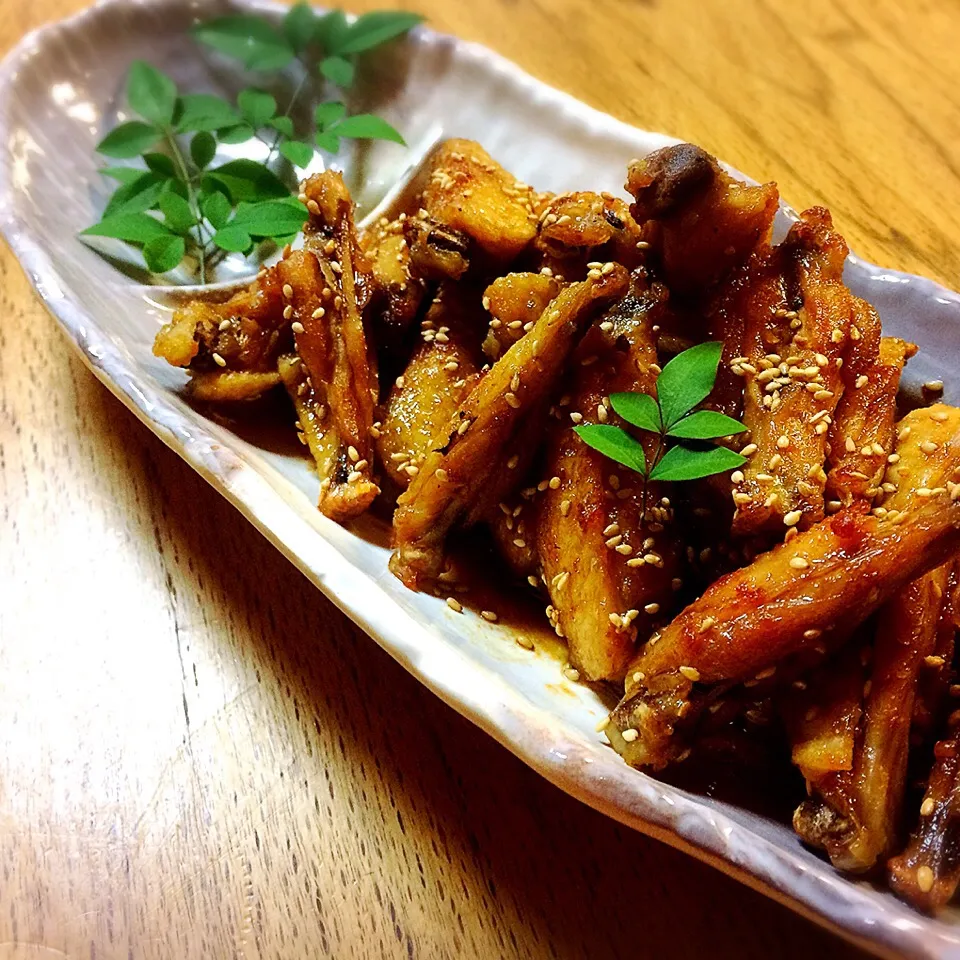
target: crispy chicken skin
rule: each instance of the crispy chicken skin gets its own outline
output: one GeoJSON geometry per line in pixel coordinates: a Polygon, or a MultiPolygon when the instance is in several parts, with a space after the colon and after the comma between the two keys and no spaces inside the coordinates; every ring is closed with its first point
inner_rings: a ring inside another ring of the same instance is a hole
{"type": "Polygon", "coordinates": [[[902,586],[940,564],[960,547],[960,489],[953,479],[960,476],[960,409],[940,405],[911,413],[900,423],[899,459],[886,473],[895,488],[882,519],[853,508],[844,509],[755,559],[750,565],[720,578],[645,646],[627,672],[626,695],[614,711],[606,731],[613,745],[632,765],[662,768],[686,753],[686,736],[710,688],[751,681],[777,667],[782,660],[819,648],[828,651],[902,586]]]}
{"type": "Polygon", "coordinates": [[[756,261],[756,268],[737,297],[744,311],[743,356],[733,359],[732,370],[744,377],[743,423],[749,428],[748,462],[742,469],[742,481],[735,486],[733,532],[740,536],[782,536],[785,527],[807,528],[824,516],[825,461],[828,429],[843,388],[842,372],[844,347],[850,335],[852,299],[841,278],[848,247],[833,229],[829,213],[820,207],[806,211],[790,231],[784,243],[756,261]]]}
{"type": "MultiPolygon", "coordinates": [[[[665,304],[666,291],[637,274],[632,279],[631,292],[603,317],[605,329],[595,325],[583,339],[574,356],[570,403],[558,409],[562,420],[550,430],[543,476],[549,481],[540,504],[537,547],[551,604],[547,613],[556,632],[568,640],[570,661],[588,680],[622,680],[627,663],[634,650],[639,629],[645,638],[669,611],[674,594],[672,583],[678,574],[679,545],[666,488],[653,482],[648,486],[646,512],[641,477],[589,448],[574,432],[567,416],[579,412],[583,423],[620,422],[609,406],[609,393],[621,391],[654,392],[658,372],[655,326],[665,304]]],[[[642,435],[648,458],[655,456],[656,439],[651,433],[642,435]]]]}
{"type": "Polygon", "coordinates": [[[433,154],[426,184],[421,195],[421,205],[427,219],[465,237],[482,252],[484,259],[501,265],[512,261],[532,242],[536,234],[537,220],[542,200],[535,190],[519,181],[493,160],[479,144],[469,140],[451,139],[440,145],[433,154]]]}
{"type": "MultiPolygon", "coordinates": [[[[845,387],[828,434],[829,448],[826,494],[827,500],[847,505],[858,500],[871,500],[877,496],[888,457],[893,447],[897,409],[896,397],[905,362],[916,352],[916,347],[898,338],[884,337],[880,339],[879,348],[868,363],[859,362],[863,352],[856,348],[867,339],[861,335],[852,345],[853,361],[844,366],[845,387]]],[[[854,320],[853,330],[862,331],[866,325],[863,317],[870,318],[879,326],[875,311],[862,301],[858,301],[863,316],[854,320]]]]}
{"type": "Polygon", "coordinates": [[[483,344],[483,352],[490,360],[495,360],[521,337],[530,330],[548,304],[560,291],[561,285],[553,276],[541,273],[519,272],[507,274],[494,280],[485,290],[482,302],[490,316],[488,332],[483,344]]]}
{"type": "Polygon", "coordinates": [[[565,288],[544,312],[528,335],[513,345],[472,390],[448,425],[444,446],[430,453],[409,487],[399,499],[394,519],[394,551],[390,568],[407,585],[417,590],[436,578],[442,567],[446,533],[472,510],[494,478],[505,473],[504,450],[528,413],[550,394],[563,371],[566,360],[590,319],[625,293],[629,279],[624,268],[615,266],[611,271],[565,288]]]}
{"type": "Polygon", "coordinates": [[[363,513],[380,491],[374,479],[374,451],[372,431],[379,387],[360,312],[369,301],[372,283],[368,265],[358,246],[353,221],[352,202],[340,174],[330,171],[311,177],[302,187],[311,216],[304,229],[305,249],[292,253],[277,265],[282,295],[290,308],[297,351],[312,389],[331,420],[328,430],[336,433],[338,448],[333,463],[318,464],[321,474],[319,508],[325,515],[341,522],[363,513]]]}
{"type": "Polygon", "coordinates": [[[392,386],[384,408],[382,424],[378,431],[377,448],[384,470],[401,489],[405,489],[419,470],[428,454],[447,439],[445,431],[460,404],[475,383],[478,332],[482,323],[482,309],[477,299],[457,285],[447,284],[442,286],[421,324],[420,339],[403,373],[392,386]]]}
{"type": "Polygon", "coordinates": [[[196,300],[175,311],[172,320],[157,332],[153,348],[154,354],[175,366],[188,367],[193,371],[216,372],[221,369],[262,372],[275,370],[276,359],[281,352],[290,348],[289,322],[283,317],[282,284],[275,268],[263,271],[255,282],[223,303],[196,300]]]}
{"type": "Polygon", "coordinates": [[[279,373],[274,371],[198,371],[191,374],[191,378],[187,388],[189,393],[195,400],[214,403],[243,401],[257,398],[267,391],[280,384],[281,380],[279,373]]]}
{"type": "Polygon", "coordinates": [[[954,723],[946,736],[935,745],[933,766],[920,808],[918,821],[905,850],[889,861],[887,866],[890,885],[896,894],[923,911],[933,913],[952,899],[960,881],[960,765],[960,747],[954,723]]]}
{"type": "Polygon", "coordinates": [[[823,847],[836,867],[852,872],[866,872],[882,857],[890,854],[898,836],[906,784],[907,762],[914,696],[925,658],[933,654],[950,562],[906,585],[880,609],[862,721],[850,769],[826,773],[809,781],[815,796],[798,806],[793,820],[796,831],[808,844],[823,847]]]}
{"type": "Polygon", "coordinates": [[[683,295],[700,293],[717,283],[756,249],[769,241],[779,197],[775,184],[751,186],[735,180],[725,173],[713,157],[692,144],[681,144],[660,149],[629,165],[626,189],[636,199],[630,210],[638,224],[655,221],[660,239],[652,245],[663,277],[673,293],[683,295]]]}

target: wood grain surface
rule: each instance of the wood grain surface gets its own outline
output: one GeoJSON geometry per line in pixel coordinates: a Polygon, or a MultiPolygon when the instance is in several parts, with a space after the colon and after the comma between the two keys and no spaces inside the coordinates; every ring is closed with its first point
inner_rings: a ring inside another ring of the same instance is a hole
{"type": "MultiPolygon", "coordinates": [[[[605,819],[556,790],[428,693],[344,618],[197,476],[134,420],[72,355],[5,247],[0,271],[0,958],[191,958],[700,957],[835,957],[852,953],[841,941],[705,866],[605,819]]],[[[960,6],[954,2],[738,0],[474,0],[470,3],[415,0],[434,26],[492,46],[545,81],[625,120],[696,141],[759,179],[776,179],[792,204],[827,203],[854,248],[871,259],[957,285],[960,262],[960,58],[960,6]]],[[[0,50],[9,48],[30,28],[80,8],[78,0],[4,0],[0,50]]]]}

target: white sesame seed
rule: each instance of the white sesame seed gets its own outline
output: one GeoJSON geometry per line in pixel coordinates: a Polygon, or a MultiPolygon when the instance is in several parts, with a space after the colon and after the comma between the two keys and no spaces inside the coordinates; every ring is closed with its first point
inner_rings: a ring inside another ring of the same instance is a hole
{"type": "Polygon", "coordinates": [[[563,500],[560,505],[560,509],[562,516],[566,517],[569,513],[571,506],[571,500],[563,500]]]}
{"type": "Polygon", "coordinates": [[[924,817],[930,816],[934,812],[935,806],[935,800],[931,797],[924,798],[924,800],[920,808],[920,815],[924,817]]]}
{"type": "Polygon", "coordinates": [[[636,741],[639,735],[638,731],[633,728],[627,728],[621,732],[621,736],[624,741],[629,742],[636,741]]]}
{"type": "Polygon", "coordinates": [[[652,602],[645,605],[644,610],[647,614],[653,615],[659,612],[660,608],[660,603],[652,602]]]}
{"type": "Polygon", "coordinates": [[[347,480],[348,483],[354,483],[360,480],[363,476],[362,472],[358,470],[354,470],[348,475],[347,480]]]}
{"type": "Polygon", "coordinates": [[[463,608],[461,603],[453,597],[447,597],[446,602],[448,607],[456,612],[462,612],[463,608]]]}
{"type": "Polygon", "coordinates": [[[488,610],[484,610],[479,614],[482,618],[490,622],[496,622],[498,619],[498,615],[493,611],[488,610]]]}
{"type": "Polygon", "coordinates": [[[700,678],[700,672],[695,667],[683,665],[679,667],[679,673],[692,682],[697,682],[700,678]]]}
{"type": "Polygon", "coordinates": [[[802,517],[802,513],[798,510],[788,512],[784,517],[783,521],[786,526],[794,526],[799,523],[802,517]]]}
{"type": "Polygon", "coordinates": [[[219,353],[215,352],[212,355],[213,360],[218,366],[222,367],[226,367],[226,361],[219,353]]]}
{"type": "Polygon", "coordinates": [[[917,885],[921,892],[926,893],[930,892],[934,886],[935,877],[932,869],[927,865],[922,865],[917,868],[916,877],[917,885]]]}
{"type": "Polygon", "coordinates": [[[809,561],[801,557],[793,557],[789,562],[789,566],[794,569],[801,570],[806,569],[810,566],[809,561]]]}
{"type": "Polygon", "coordinates": [[[924,440],[920,445],[920,449],[925,453],[930,454],[934,453],[937,449],[937,444],[929,440],[924,440]]]}
{"type": "Polygon", "coordinates": [[[290,300],[293,296],[294,291],[292,287],[289,283],[285,283],[282,288],[283,297],[290,300]]]}

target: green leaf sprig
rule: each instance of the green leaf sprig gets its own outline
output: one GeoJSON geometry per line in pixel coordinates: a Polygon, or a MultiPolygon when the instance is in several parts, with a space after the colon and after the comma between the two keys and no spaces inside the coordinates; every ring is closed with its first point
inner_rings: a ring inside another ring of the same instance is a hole
{"type": "Polygon", "coordinates": [[[610,403],[614,411],[630,425],[658,436],[657,450],[651,462],[647,461],[642,443],[626,430],[611,424],[579,425],[573,429],[587,445],[641,475],[644,482],[644,500],[648,481],[689,481],[734,469],[745,463],[745,457],[725,447],[703,442],[742,433],[747,429],[741,422],[714,411],[694,409],[708,396],[714,385],[723,346],[722,342],[705,342],[682,352],[666,364],[656,381],[656,397],[640,393],[615,393],[610,395],[610,403]],[[677,441],[668,447],[668,440],[677,441]]]}
{"type": "MultiPolygon", "coordinates": [[[[180,93],[172,79],[142,60],[130,67],[125,93],[134,118],[116,127],[96,146],[99,153],[115,160],[141,159],[143,166],[108,166],[100,172],[118,183],[99,221],[81,235],[115,238],[141,248],[148,268],[156,274],[173,270],[187,258],[194,262],[200,283],[206,283],[211,268],[227,251],[249,254],[255,245],[267,240],[282,245],[295,237],[307,219],[307,211],[292,193],[298,179],[292,172],[283,180],[270,167],[278,153],[296,168],[308,168],[318,147],[335,155],[344,139],[382,139],[404,144],[402,136],[385,120],[370,114],[349,115],[339,99],[318,104],[313,111],[313,131],[296,131],[291,112],[306,83],[302,81],[282,111],[273,95],[253,86],[240,92],[234,104],[212,94],[180,93]],[[242,144],[256,137],[269,148],[264,161],[241,158],[215,164],[220,145],[242,144]]],[[[340,10],[318,17],[306,3],[299,3],[288,11],[280,30],[263,18],[245,15],[224,17],[197,26],[193,35],[204,44],[241,61],[246,68],[263,73],[283,70],[299,57],[307,70],[342,88],[350,87],[356,76],[356,56],[400,36],[423,19],[418,14],[380,11],[363,15],[350,23],[340,10]]]]}

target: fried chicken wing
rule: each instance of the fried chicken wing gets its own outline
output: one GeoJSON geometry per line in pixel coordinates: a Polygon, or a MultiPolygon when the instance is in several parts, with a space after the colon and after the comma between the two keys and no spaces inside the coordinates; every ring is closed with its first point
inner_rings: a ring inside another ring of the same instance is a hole
{"type": "MultiPolygon", "coordinates": [[[[602,325],[591,328],[575,353],[571,403],[560,410],[565,421],[550,430],[544,472],[548,483],[540,504],[537,547],[551,604],[547,612],[558,635],[567,637],[570,661],[588,680],[621,680],[635,646],[638,626],[646,637],[669,611],[675,592],[672,585],[678,574],[680,552],[666,487],[651,481],[644,501],[642,478],[588,447],[573,431],[568,414],[585,423],[618,421],[609,404],[609,394],[620,391],[654,393],[657,373],[656,335],[653,330],[666,300],[666,290],[634,275],[630,293],[604,316],[602,325]]],[[[657,437],[643,434],[648,459],[655,457],[657,437]]]]}
{"type": "Polygon", "coordinates": [[[823,847],[836,867],[853,872],[864,872],[873,867],[879,858],[890,854],[899,832],[906,783],[907,763],[913,703],[918,679],[926,657],[932,655],[950,563],[946,564],[910,583],[879,610],[869,686],[865,695],[863,719],[850,769],[822,775],[810,782],[816,795],[799,806],[794,815],[794,829],[808,844],[823,847]]]}
{"type": "Polygon", "coordinates": [[[920,809],[919,819],[905,850],[888,862],[888,879],[895,893],[916,907],[930,913],[947,904],[953,897],[960,882],[960,764],[960,747],[954,722],[948,735],[935,745],[933,765],[920,809]]]}
{"type": "Polygon", "coordinates": [[[515,259],[534,239],[542,200],[535,190],[519,181],[493,160],[477,142],[461,139],[451,139],[440,145],[432,156],[427,180],[421,196],[421,206],[430,220],[467,237],[489,261],[502,265],[515,259]]]}
{"type": "MultiPolygon", "coordinates": [[[[897,338],[883,337],[873,357],[857,362],[863,352],[856,349],[854,362],[845,365],[845,387],[828,434],[829,446],[826,498],[847,505],[857,500],[871,500],[878,494],[887,460],[893,448],[897,410],[896,398],[905,361],[916,352],[915,346],[897,338]]],[[[874,310],[862,301],[858,301],[862,317],[855,318],[851,333],[855,330],[860,334],[851,346],[855,348],[866,340],[861,331],[866,327],[863,316],[879,324],[874,310]]]]}
{"type": "Polygon", "coordinates": [[[593,262],[617,261],[629,269],[642,265],[648,244],[624,201],[607,193],[600,194],[588,191],[577,191],[553,197],[544,207],[539,219],[534,247],[541,255],[541,265],[569,281],[582,279],[593,262]]]}
{"type": "Polygon", "coordinates": [[[281,383],[280,375],[275,371],[214,371],[199,371],[192,374],[187,390],[195,400],[214,403],[243,401],[257,398],[281,383]]]}
{"type": "Polygon", "coordinates": [[[692,144],[680,144],[658,150],[630,164],[626,189],[636,199],[630,211],[639,225],[653,220],[659,229],[659,242],[654,242],[653,248],[665,281],[674,294],[689,295],[705,291],[745,260],[755,249],[769,241],[779,197],[775,184],[751,186],[731,178],[709,154],[692,144]]]}
{"type": "Polygon", "coordinates": [[[805,680],[797,681],[798,685],[789,691],[781,708],[791,743],[791,760],[808,782],[817,780],[825,774],[853,768],[857,730],[863,710],[863,690],[865,679],[864,653],[871,654],[871,648],[863,644],[858,637],[849,643],[835,656],[820,666],[805,680]]]}
{"type": "Polygon", "coordinates": [[[412,263],[411,250],[403,231],[406,215],[389,221],[385,216],[360,236],[360,247],[369,262],[376,289],[373,319],[373,326],[380,343],[396,351],[419,310],[426,291],[426,282],[412,263]]]}
{"type": "Polygon", "coordinates": [[[762,259],[739,297],[744,308],[744,354],[733,361],[732,369],[744,377],[744,422],[750,431],[747,459],[732,497],[736,506],[732,529],[737,536],[781,536],[790,525],[804,530],[824,516],[825,458],[829,425],[843,389],[843,352],[850,333],[853,298],[841,280],[848,247],[833,229],[829,213],[818,207],[805,212],[791,229],[786,240],[762,259]]]}
{"type": "Polygon", "coordinates": [[[905,584],[945,561],[960,545],[960,484],[953,482],[960,474],[960,409],[939,405],[909,414],[901,423],[898,460],[886,473],[894,488],[882,519],[853,508],[844,509],[755,559],[751,565],[721,577],[648,643],[627,671],[626,695],[612,715],[606,731],[615,747],[633,765],[661,768],[685,753],[687,733],[711,689],[771,675],[782,661],[818,647],[825,653],[848,637],[851,630],[905,584]]]}
{"type": "Polygon", "coordinates": [[[494,361],[521,337],[531,329],[548,304],[560,292],[561,284],[551,275],[540,273],[521,272],[507,274],[494,280],[485,290],[482,301],[490,316],[488,332],[483,344],[483,353],[494,361]]]}
{"type": "Polygon", "coordinates": [[[447,439],[444,431],[475,381],[478,331],[482,323],[482,309],[477,299],[457,285],[447,284],[442,286],[421,325],[421,337],[403,373],[394,384],[387,399],[382,424],[378,430],[377,449],[385,471],[402,491],[418,472],[428,454],[447,439]]]}
{"type": "Polygon", "coordinates": [[[364,512],[380,491],[373,477],[374,469],[373,422],[378,393],[377,377],[360,312],[369,301],[372,282],[364,256],[360,253],[353,223],[352,202],[340,175],[330,171],[312,177],[302,186],[310,216],[304,229],[305,249],[291,253],[276,266],[292,324],[297,352],[304,364],[311,388],[331,419],[327,435],[332,439],[335,430],[338,448],[333,462],[317,463],[321,473],[319,509],[326,515],[341,522],[364,512]]]}
{"type": "Polygon", "coordinates": [[[279,353],[290,349],[291,339],[288,320],[283,317],[282,283],[274,269],[265,269],[251,285],[222,303],[198,299],[175,311],[172,320],[158,331],[153,348],[154,354],[175,366],[187,367],[196,372],[216,372],[220,370],[273,372],[279,353]]]}
{"type": "Polygon", "coordinates": [[[463,401],[449,425],[443,446],[429,454],[410,486],[400,498],[394,518],[394,551],[390,568],[406,585],[417,589],[438,576],[442,562],[446,532],[488,496],[491,480],[505,474],[504,452],[531,410],[539,406],[556,384],[566,360],[586,326],[595,315],[625,293],[628,281],[625,269],[614,265],[608,272],[596,271],[584,282],[566,287],[543,313],[529,334],[511,347],[463,401]]]}

